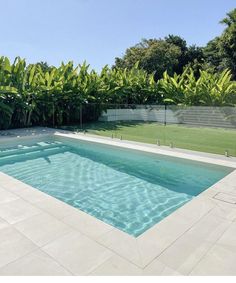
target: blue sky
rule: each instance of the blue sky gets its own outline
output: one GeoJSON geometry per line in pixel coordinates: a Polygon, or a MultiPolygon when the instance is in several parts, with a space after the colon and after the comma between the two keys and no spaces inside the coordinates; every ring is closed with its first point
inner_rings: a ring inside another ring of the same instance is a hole
{"type": "Polygon", "coordinates": [[[190,44],[205,45],[208,41],[221,33],[224,27],[218,23],[225,15],[229,11],[236,7],[236,0],[107,0],[0,0],[0,25],[1,29],[0,50],[0,55],[8,56],[12,59],[18,55],[26,59],[30,63],[44,61],[57,66],[63,61],[73,60],[76,64],[85,60],[94,68],[98,70],[106,64],[114,64],[114,58],[123,54],[127,48],[138,42],[143,38],[157,38],[172,34],[180,35],[190,44]]]}

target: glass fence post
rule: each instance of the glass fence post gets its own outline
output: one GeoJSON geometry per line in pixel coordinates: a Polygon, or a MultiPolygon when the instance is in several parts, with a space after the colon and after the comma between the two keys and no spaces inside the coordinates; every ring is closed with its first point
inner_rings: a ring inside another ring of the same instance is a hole
{"type": "Polygon", "coordinates": [[[82,114],[82,104],[80,104],[80,128],[82,131],[83,125],[83,124],[82,117],[83,119],[82,114]]]}
{"type": "Polygon", "coordinates": [[[166,117],[167,105],[165,105],[164,108],[164,124],[166,127],[166,117]]]}
{"type": "Polygon", "coordinates": [[[53,109],[53,122],[52,120],[53,124],[53,129],[55,126],[55,109],[54,100],[52,105],[53,109]]]}

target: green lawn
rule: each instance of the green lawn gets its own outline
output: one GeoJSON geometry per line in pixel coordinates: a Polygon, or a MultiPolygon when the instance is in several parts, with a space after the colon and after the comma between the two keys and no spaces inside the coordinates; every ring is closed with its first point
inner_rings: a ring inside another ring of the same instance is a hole
{"type": "MultiPolygon", "coordinates": [[[[168,125],[166,126],[152,122],[153,123],[117,122],[97,122],[95,123],[89,123],[84,125],[83,129],[90,133],[91,133],[103,136],[113,136],[118,138],[122,137],[125,140],[129,140],[155,144],[156,144],[158,139],[161,145],[165,145],[169,146],[171,141],[175,147],[219,154],[224,154],[225,150],[228,150],[230,155],[236,156],[236,130],[213,128],[208,128],[177,125],[168,125]]],[[[66,127],[62,127],[70,130],[80,130],[79,126],[68,126],[66,127]]]]}

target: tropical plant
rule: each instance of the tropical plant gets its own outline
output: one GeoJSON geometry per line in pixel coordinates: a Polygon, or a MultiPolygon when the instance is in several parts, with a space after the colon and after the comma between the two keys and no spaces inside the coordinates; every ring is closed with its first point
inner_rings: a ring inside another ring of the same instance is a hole
{"type": "Polygon", "coordinates": [[[204,70],[200,71],[198,76],[195,75],[195,71],[191,68],[187,66],[182,74],[169,75],[166,70],[160,80],[156,82],[154,73],[149,74],[139,66],[138,62],[131,68],[110,68],[106,65],[99,74],[93,70],[85,63],[74,67],[73,62],[63,63],[58,67],[43,68],[39,63],[27,65],[24,59],[17,57],[12,64],[7,57],[0,57],[0,128],[17,127],[27,127],[33,125],[47,125],[49,126],[76,123],[80,122],[82,113],[84,121],[96,120],[99,116],[102,110],[106,109],[111,104],[121,105],[134,104],[161,104],[165,103],[191,105],[236,105],[235,95],[236,91],[235,86],[235,82],[231,80],[231,74],[229,70],[225,70],[220,73],[204,70]],[[83,105],[82,112],[81,114],[81,105],[83,105]]]}
{"type": "Polygon", "coordinates": [[[166,103],[176,104],[191,105],[206,105],[217,106],[234,105],[236,102],[236,82],[231,80],[232,76],[229,70],[225,70],[219,73],[214,73],[206,71],[200,71],[200,75],[198,79],[194,75],[194,70],[190,68],[186,68],[184,72],[180,75],[174,74],[174,76],[170,76],[165,72],[162,79],[158,82],[160,91],[163,97],[163,101],[166,103]]]}

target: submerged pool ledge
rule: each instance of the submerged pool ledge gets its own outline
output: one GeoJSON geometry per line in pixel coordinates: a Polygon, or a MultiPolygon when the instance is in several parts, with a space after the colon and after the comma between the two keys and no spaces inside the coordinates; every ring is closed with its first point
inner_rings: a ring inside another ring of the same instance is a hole
{"type": "MultiPolygon", "coordinates": [[[[33,242],[36,248],[48,255],[72,274],[82,275],[89,274],[105,274],[119,273],[125,275],[130,274],[125,265],[137,275],[162,275],[181,274],[206,275],[223,274],[226,268],[228,275],[235,275],[234,261],[236,254],[230,247],[236,243],[229,242],[234,240],[234,232],[236,228],[236,170],[235,170],[170,215],[136,238],[109,225],[73,207],[31,187],[3,173],[0,173],[0,194],[8,192],[12,196],[7,198],[3,205],[4,209],[0,209],[0,218],[4,220],[7,229],[11,226],[13,230],[25,221],[30,227],[30,219],[35,217],[34,225],[41,225],[43,237],[47,239],[47,230],[36,215],[46,214],[63,224],[68,228],[63,235],[58,236],[58,232],[52,232],[48,240],[43,244],[36,240],[34,233],[28,233],[28,229],[22,229],[21,233],[33,242]],[[83,245],[78,247],[76,239],[87,239],[85,245],[90,242],[91,248],[88,252],[89,255],[83,258],[84,264],[82,269],[75,264],[80,258],[83,253],[83,245]],[[67,253],[68,248],[76,251],[71,260],[72,264],[60,254],[67,253]],[[221,243],[228,245],[228,249],[224,247],[224,257],[220,256],[222,252],[220,248],[221,243]],[[62,240],[68,241],[74,239],[69,246],[62,240]],[[233,253],[231,257],[226,256],[233,253]]],[[[235,158],[228,159],[223,156],[205,154],[183,150],[170,149],[133,142],[114,140],[110,138],[102,138],[85,134],[72,134],[68,132],[46,129],[38,135],[36,127],[33,136],[36,138],[43,135],[55,135],[63,137],[101,143],[192,160],[236,168],[235,158]]],[[[1,144],[12,142],[17,138],[8,136],[0,139],[1,144]]],[[[33,138],[28,132],[24,136],[24,129],[21,129],[21,135],[17,140],[33,138]]],[[[4,264],[0,268],[0,274],[5,273],[4,264]]],[[[10,261],[5,265],[12,265],[10,261]]]]}

